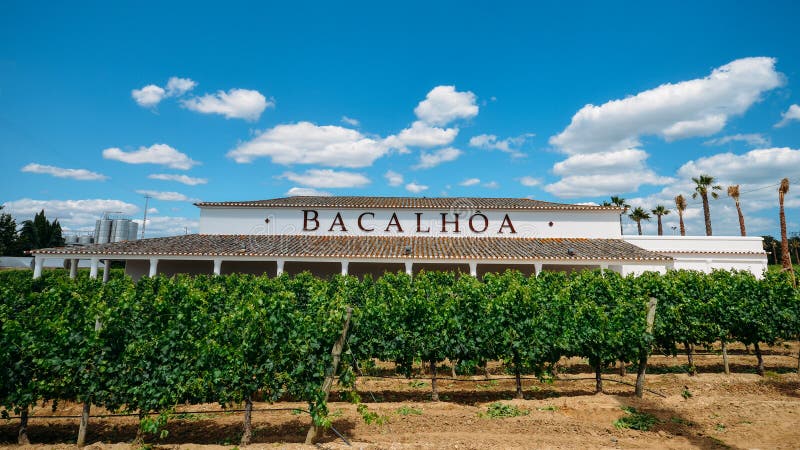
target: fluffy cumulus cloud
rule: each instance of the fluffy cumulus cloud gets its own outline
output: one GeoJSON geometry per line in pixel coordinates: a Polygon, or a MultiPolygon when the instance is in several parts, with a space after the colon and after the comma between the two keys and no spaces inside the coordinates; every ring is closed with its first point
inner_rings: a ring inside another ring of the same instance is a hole
{"type": "Polygon", "coordinates": [[[774,125],[778,128],[785,126],[792,121],[796,121],[800,120],[800,105],[792,104],[786,112],[782,113],[782,120],[774,125]]]}
{"type": "Polygon", "coordinates": [[[329,192],[319,190],[312,188],[297,187],[293,187],[287,191],[286,195],[289,196],[330,196],[333,195],[329,192]]]}
{"type": "Polygon", "coordinates": [[[509,154],[513,157],[523,157],[526,155],[520,151],[519,147],[523,145],[526,140],[535,135],[530,133],[519,136],[500,139],[496,135],[490,134],[483,134],[472,137],[469,142],[470,146],[487,150],[498,150],[509,154]]]}
{"type": "Polygon", "coordinates": [[[165,96],[166,93],[164,89],[155,85],[147,85],[139,89],[134,89],[131,91],[131,95],[135,102],[140,106],[148,108],[158,105],[165,96]]]}
{"type": "Polygon", "coordinates": [[[549,192],[563,197],[592,196],[631,192],[646,184],[659,185],[670,183],[672,178],[657,175],[645,165],[647,154],[641,149],[643,136],[657,135],[666,141],[712,135],[723,129],[731,117],[743,114],[760,99],[763,93],[782,85],[785,79],[775,68],[776,59],[765,57],[742,58],[715,69],[707,77],[663,85],[620,100],[613,100],[599,106],[586,105],[574,115],[569,125],[560,133],[550,138],[550,143],[558,150],[568,155],[568,159],[556,165],[553,170],[563,179],[544,188],[549,192]],[[590,162],[600,163],[594,167],[590,162]]]}
{"type": "Polygon", "coordinates": [[[105,175],[84,169],[72,169],[34,163],[30,163],[23,167],[20,171],[28,173],[45,174],[61,178],[68,178],[78,180],[89,181],[105,180],[109,178],[105,175]]]}
{"type": "Polygon", "coordinates": [[[331,125],[319,126],[309,122],[301,122],[294,124],[279,125],[261,133],[251,140],[241,144],[227,154],[238,163],[248,163],[259,157],[270,157],[273,163],[286,165],[297,164],[317,164],[325,166],[355,168],[371,166],[375,160],[383,156],[389,151],[390,147],[381,140],[367,137],[355,130],[331,125]]]}
{"type": "Polygon", "coordinates": [[[198,199],[189,197],[184,194],[178,192],[170,191],[141,190],[140,190],[137,190],[136,193],[143,195],[148,196],[157,200],[164,201],[187,202],[196,202],[200,200],[198,199]]]}
{"type": "Polygon", "coordinates": [[[460,92],[456,90],[455,86],[437,86],[428,93],[425,100],[420,102],[414,111],[418,118],[428,124],[441,126],[449,123],[457,119],[468,119],[474,117],[478,114],[479,108],[476,103],[476,96],[471,92],[460,92]]]}
{"type": "Polygon", "coordinates": [[[191,177],[186,175],[180,174],[150,174],[147,178],[166,181],[173,181],[181,183],[187,185],[192,186],[204,184],[207,184],[208,180],[204,178],[191,177]]]}
{"type": "Polygon", "coordinates": [[[108,148],[103,150],[102,154],[105,159],[115,160],[131,164],[154,164],[163,165],[174,169],[187,170],[200,163],[191,159],[185,154],[165,144],[155,144],[149,147],[141,147],[135,151],[126,152],[118,148],[108,148]]]}
{"type": "Polygon", "coordinates": [[[405,189],[410,192],[415,193],[420,193],[430,188],[426,185],[419,184],[415,181],[410,183],[406,184],[405,189]]]}
{"type": "Polygon", "coordinates": [[[703,145],[716,146],[720,146],[735,142],[743,142],[754,147],[762,147],[769,146],[771,142],[770,138],[762,134],[754,133],[749,134],[739,134],[724,136],[706,141],[703,145]]]}
{"type": "Polygon", "coordinates": [[[219,114],[224,116],[229,119],[234,118],[243,119],[251,121],[257,120],[266,108],[274,106],[274,102],[267,100],[266,97],[256,90],[240,89],[231,89],[226,92],[221,90],[214,94],[208,94],[183,100],[181,103],[183,107],[196,112],[208,114],[219,114]]]}
{"type": "Polygon", "coordinates": [[[413,167],[416,169],[426,169],[434,167],[443,163],[456,160],[463,152],[457,148],[448,147],[431,152],[422,152],[418,163],[413,167]]]}
{"type": "Polygon", "coordinates": [[[480,179],[478,178],[468,178],[459,183],[460,186],[466,186],[464,187],[472,186],[480,184],[480,179]]]}
{"type": "Polygon", "coordinates": [[[403,184],[404,178],[402,174],[395,172],[389,169],[384,175],[384,177],[387,181],[390,186],[399,186],[403,184]]]}
{"type": "Polygon", "coordinates": [[[410,127],[402,130],[399,134],[387,138],[387,143],[395,147],[401,147],[410,146],[427,148],[447,145],[453,142],[459,132],[458,128],[443,128],[435,127],[421,121],[414,121],[410,127]]]}
{"type": "Polygon", "coordinates": [[[43,210],[49,219],[58,219],[65,231],[94,231],[95,220],[101,218],[104,212],[113,211],[132,216],[140,210],[137,206],[123,201],[111,199],[46,200],[24,198],[18,200],[6,202],[3,211],[12,215],[18,223],[32,218],[37,213],[43,210]]]}
{"type": "Polygon", "coordinates": [[[284,173],[281,177],[302,185],[315,188],[347,188],[362,187],[370,184],[370,179],[363,174],[344,171],[336,171],[329,169],[310,169],[301,174],[290,172],[284,173]]]}
{"type": "MultiPolygon", "coordinates": [[[[713,175],[716,184],[722,187],[719,200],[711,200],[712,223],[714,235],[735,235],[739,233],[738,216],[733,202],[726,194],[727,186],[740,185],[741,206],[745,216],[748,234],[774,233],[777,226],[776,217],[757,217],[751,213],[777,207],[777,186],[781,178],[786,177],[793,181],[800,180],[800,150],[789,148],[767,148],[753,150],[740,154],[728,152],[699,158],[684,163],[677,171],[674,182],[667,185],[660,191],[649,196],[628,199],[632,205],[650,209],[659,204],[674,210],[674,197],[681,194],[688,200],[688,207],[685,218],[688,234],[701,235],[705,233],[701,200],[690,198],[695,189],[691,178],[704,174],[713,175]]],[[[800,196],[791,188],[785,203],[787,208],[800,207],[800,196]]],[[[677,217],[673,215],[665,217],[665,225],[673,226],[677,224],[677,217]]]]}
{"type": "Polygon", "coordinates": [[[170,97],[178,97],[193,89],[198,83],[188,78],[172,77],[167,81],[166,89],[153,84],[147,85],[139,89],[133,89],[131,92],[132,97],[139,106],[150,108],[157,106],[163,99],[170,97]]]}

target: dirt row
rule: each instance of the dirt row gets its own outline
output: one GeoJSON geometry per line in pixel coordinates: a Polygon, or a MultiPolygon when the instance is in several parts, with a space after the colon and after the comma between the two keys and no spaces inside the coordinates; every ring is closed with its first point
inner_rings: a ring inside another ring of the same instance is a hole
{"type": "MultiPolygon", "coordinates": [[[[494,449],[523,448],[800,448],[800,378],[796,373],[798,343],[765,349],[767,372],[763,378],[755,374],[755,358],[738,345],[731,348],[731,375],[722,374],[721,358],[714,351],[696,355],[697,376],[686,374],[685,357],[652,356],[646,386],[653,391],[640,399],[633,396],[633,387],[612,381],[634,382],[634,373],[621,378],[613,369],[605,373],[604,394],[594,394],[594,380],[584,360],[564,360],[560,377],[552,382],[524,380],[525,400],[514,400],[514,382],[499,365],[491,366],[491,381],[480,375],[438,382],[442,402],[430,402],[430,380],[425,378],[405,379],[361,377],[357,385],[362,400],[374,417],[366,424],[354,405],[340,401],[334,391],[330,405],[334,428],[350,442],[351,448],[331,430],[324,433],[319,448],[405,449],[410,448],[494,449]],[[657,422],[647,432],[615,427],[616,420],[630,415],[623,407],[654,416],[657,422]],[[518,410],[519,417],[491,418],[487,410],[495,402],[518,410]]],[[[218,413],[220,406],[211,404],[177,408],[194,414],[181,414],[169,421],[167,437],[148,436],[147,442],[159,448],[233,448],[240,440],[242,414],[238,412],[218,413]]],[[[306,448],[302,443],[310,421],[307,415],[267,408],[305,408],[303,403],[282,402],[277,404],[256,403],[253,419],[254,431],[252,448],[306,448]]],[[[49,407],[37,407],[29,425],[30,448],[74,448],[77,418],[39,418],[50,415],[68,416],[80,414],[80,404],[63,404],[53,413],[49,407]]],[[[93,449],[129,448],[137,430],[136,417],[92,418],[88,437],[93,449]]],[[[18,421],[0,421],[0,444],[14,447],[18,421]]],[[[382,373],[390,373],[392,365],[381,365],[382,373]]]]}

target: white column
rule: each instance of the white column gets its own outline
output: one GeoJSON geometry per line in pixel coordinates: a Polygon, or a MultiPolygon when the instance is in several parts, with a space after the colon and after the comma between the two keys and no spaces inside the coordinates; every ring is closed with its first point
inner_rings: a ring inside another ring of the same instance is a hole
{"type": "Polygon", "coordinates": [[[98,274],[98,268],[99,258],[91,258],[90,261],[90,278],[92,279],[96,279],[98,274]]]}
{"type": "Polygon", "coordinates": [[[149,273],[148,277],[152,277],[156,276],[158,263],[159,262],[158,258],[151,258],[150,260],[149,273]]]}
{"type": "Polygon", "coordinates": [[[405,268],[406,272],[409,276],[413,275],[413,263],[409,261],[405,262],[405,268]]]}
{"type": "Polygon", "coordinates": [[[221,273],[221,269],[222,259],[215,259],[213,262],[213,271],[214,275],[220,275],[221,273]]]}
{"type": "Polygon", "coordinates": [[[40,256],[41,255],[36,255],[34,258],[35,264],[34,262],[33,278],[36,279],[41,277],[44,260],[44,257],[40,256]]]}
{"type": "Polygon", "coordinates": [[[277,267],[276,276],[281,276],[284,272],[284,263],[285,261],[281,259],[278,259],[276,262],[277,267]]]}
{"type": "Polygon", "coordinates": [[[537,276],[541,273],[543,264],[541,263],[534,263],[535,275],[537,276]]]}
{"type": "Polygon", "coordinates": [[[70,271],[69,276],[71,279],[75,279],[77,275],[77,273],[78,259],[71,259],[70,262],[70,271]]]}
{"type": "Polygon", "coordinates": [[[609,270],[608,269],[608,264],[606,263],[601,263],[600,266],[600,271],[601,275],[604,275],[605,271],[609,270]]]}
{"type": "Polygon", "coordinates": [[[348,274],[349,261],[342,261],[341,264],[341,273],[343,276],[348,274]]]}
{"type": "Polygon", "coordinates": [[[103,283],[107,283],[109,279],[110,271],[110,259],[106,259],[102,261],[104,265],[103,272],[103,276],[102,281],[103,283]]]}
{"type": "Polygon", "coordinates": [[[470,276],[477,277],[477,262],[469,262],[470,276]]]}

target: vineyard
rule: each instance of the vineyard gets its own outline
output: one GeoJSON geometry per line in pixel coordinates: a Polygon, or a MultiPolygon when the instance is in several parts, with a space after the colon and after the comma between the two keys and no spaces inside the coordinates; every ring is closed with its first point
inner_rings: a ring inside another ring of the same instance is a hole
{"type": "Polygon", "coordinates": [[[273,278],[244,275],[130,279],[119,275],[104,284],[84,275],[72,280],[60,272],[49,272],[34,280],[27,271],[0,272],[0,367],[0,400],[4,416],[18,419],[20,443],[26,442],[29,408],[44,402],[56,409],[60,401],[83,404],[82,419],[76,433],[82,446],[92,406],[109,411],[138,414],[138,440],[165,434],[167,421],[180,406],[214,404],[230,409],[244,404],[242,444],[250,443],[253,402],[301,402],[307,405],[289,408],[311,416],[307,423],[323,429],[333,425],[327,401],[333,374],[337,376],[337,395],[356,404],[363,421],[381,420],[360,398],[356,382],[362,375],[383,373],[380,367],[392,366],[394,373],[405,376],[425,374],[431,399],[439,400],[442,379],[489,374],[487,367],[499,368],[509,375],[516,398],[524,398],[523,380],[533,377],[547,381],[559,376],[562,361],[579,359],[588,362],[597,392],[605,390],[603,373],[614,365],[638,373],[636,386],[625,387],[642,395],[648,357],[686,352],[689,373],[695,371],[694,351],[720,345],[724,371],[729,372],[727,347],[744,345],[755,353],[757,374],[766,374],[761,345],[797,340],[800,332],[800,295],[784,273],[769,273],[760,281],[748,273],[719,271],[709,274],[680,271],[624,277],[612,272],[546,273],[530,278],[515,272],[488,275],[482,280],[450,273],[387,274],[377,279],[337,276],[325,281],[306,274],[273,278]],[[440,372],[447,362],[450,371],[440,372]]]}

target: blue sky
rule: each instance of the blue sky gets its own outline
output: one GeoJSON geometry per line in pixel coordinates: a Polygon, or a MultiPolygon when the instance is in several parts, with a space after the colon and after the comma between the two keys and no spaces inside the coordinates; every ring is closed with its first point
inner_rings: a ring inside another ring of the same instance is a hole
{"type": "MultiPolygon", "coordinates": [[[[198,212],[191,202],[269,198],[315,191],[337,195],[509,196],[564,202],[600,202],[615,194],[650,209],[661,203],[672,209],[675,194],[691,194],[690,177],[708,172],[724,185],[740,184],[749,234],[777,234],[777,182],[787,176],[794,183],[787,198],[789,230],[800,231],[800,105],[800,43],[795,30],[800,10],[795,2],[675,2],[660,4],[592,2],[542,6],[524,3],[404,2],[389,6],[380,2],[286,2],[280,5],[238,3],[162,2],[53,4],[33,2],[0,3],[0,201],[20,222],[42,208],[70,230],[88,230],[103,211],[120,211],[141,219],[145,192],[153,196],[148,236],[196,231],[198,212]]],[[[723,194],[711,204],[715,235],[739,233],[733,202],[723,194]]],[[[699,201],[689,201],[688,234],[704,234],[699,201]]],[[[655,234],[655,220],[645,226],[645,234],[655,234]]],[[[668,227],[677,220],[674,213],[664,217],[668,227]]]]}

